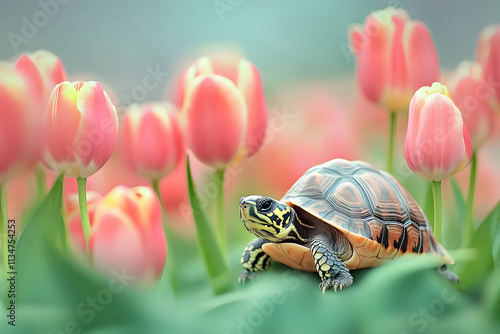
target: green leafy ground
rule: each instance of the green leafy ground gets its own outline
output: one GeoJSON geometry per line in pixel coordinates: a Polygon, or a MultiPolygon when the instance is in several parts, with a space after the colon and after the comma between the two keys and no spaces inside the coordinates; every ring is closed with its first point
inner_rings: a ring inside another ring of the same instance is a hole
{"type": "MultiPolygon", "coordinates": [[[[44,201],[33,214],[19,237],[17,248],[16,327],[11,327],[3,320],[0,326],[0,333],[258,333],[497,333],[500,326],[500,231],[498,227],[500,216],[500,206],[496,207],[474,235],[472,242],[477,251],[458,251],[451,253],[457,262],[453,269],[463,278],[460,285],[453,285],[446,281],[437,273],[435,259],[426,256],[404,257],[377,268],[354,271],[354,285],[341,292],[322,294],[318,287],[319,280],[315,274],[296,271],[274,263],[272,269],[254,282],[243,287],[235,284],[229,292],[217,296],[213,295],[210,283],[195,242],[179,241],[177,259],[182,258],[176,265],[180,292],[175,297],[166,278],[155,287],[141,288],[129,286],[126,275],[118,274],[113,277],[103,277],[73,257],[65,248],[63,225],[61,214],[62,182],[60,178],[44,201]]],[[[245,243],[238,242],[230,250],[230,272],[235,282],[240,271],[239,256],[245,243]]]]}

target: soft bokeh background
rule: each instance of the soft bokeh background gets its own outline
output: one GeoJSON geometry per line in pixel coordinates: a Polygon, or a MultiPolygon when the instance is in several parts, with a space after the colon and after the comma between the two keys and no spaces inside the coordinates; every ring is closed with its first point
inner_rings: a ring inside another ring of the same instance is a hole
{"type": "MultiPolygon", "coordinates": [[[[240,270],[239,255],[251,237],[238,221],[237,198],[252,193],[268,194],[279,198],[308,167],[336,157],[367,160],[381,169],[385,165],[388,115],[359,96],[354,78],[355,62],[348,50],[347,31],[351,23],[361,23],[370,12],[392,5],[407,10],[411,18],[425,22],[432,33],[444,74],[452,71],[463,59],[473,59],[478,33],[487,25],[500,22],[500,2],[496,1],[271,1],[220,0],[232,8],[220,16],[214,6],[217,1],[65,1],[2,1],[0,5],[0,59],[7,60],[27,52],[45,48],[59,56],[72,80],[100,80],[122,113],[128,104],[167,98],[174,101],[177,79],[183,69],[201,56],[229,50],[241,53],[258,67],[264,84],[270,115],[267,141],[255,158],[227,174],[226,221],[230,246],[230,266],[235,280],[240,270]],[[154,89],[145,89],[143,81],[153,71],[160,72],[154,89]],[[35,21],[39,24],[25,36],[26,26],[35,21]],[[8,38],[25,38],[17,47],[8,38]]],[[[178,267],[183,293],[175,300],[165,292],[165,283],[155,291],[131,290],[117,296],[96,319],[88,323],[74,309],[88,297],[94,297],[108,281],[73,264],[66,258],[35,247],[25,254],[39,254],[24,265],[53,263],[41,271],[27,270],[20,278],[26,285],[18,287],[27,300],[22,309],[26,318],[18,317],[21,327],[31,333],[63,331],[68,319],[76,321],[88,333],[126,333],[125,329],[155,333],[171,329],[181,332],[210,328],[218,332],[271,332],[314,329],[331,331],[336,328],[355,332],[442,332],[464,330],[489,331],[493,325],[491,319],[500,319],[499,266],[500,242],[496,243],[496,269],[486,273],[481,271],[470,283],[470,289],[451,295],[452,287],[441,281],[430,268],[434,263],[423,261],[413,268],[406,262],[355,273],[356,284],[341,294],[320,295],[315,275],[288,271],[284,266],[275,266],[266,278],[249,287],[237,287],[229,294],[213,298],[198,251],[186,197],[185,172],[182,166],[161,185],[171,224],[176,227],[184,260],[178,267]],[[431,308],[431,318],[427,319],[419,313],[421,308],[431,308]],[[199,323],[191,322],[192,317],[199,317],[199,323]],[[286,311],[280,306],[286,301],[286,311]]],[[[495,132],[480,153],[475,218],[476,225],[490,212],[500,198],[500,125],[498,114],[495,132]]],[[[88,188],[104,194],[118,184],[133,186],[148,183],[124,169],[119,143],[108,165],[89,179],[88,188]]],[[[427,185],[407,168],[403,153],[406,118],[399,118],[396,136],[395,175],[424,207],[427,185]]],[[[450,182],[446,181],[443,186],[445,205],[443,243],[450,250],[458,248],[463,212],[457,206],[450,182]]],[[[9,213],[26,222],[33,184],[27,174],[9,183],[9,213]]],[[[210,171],[193,160],[193,167],[201,198],[209,210],[212,199],[210,171]]],[[[50,228],[49,213],[41,211],[32,222],[50,228]]],[[[467,189],[468,173],[468,168],[455,177],[463,193],[467,189]]],[[[73,180],[66,178],[65,191],[76,191],[73,180]]],[[[453,253],[462,265],[471,255],[453,253]]],[[[468,266],[460,269],[475,272],[478,268],[468,266]]],[[[478,243],[491,245],[479,237],[478,243]]],[[[490,220],[498,224],[498,215],[490,220]]]]}
{"type": "MultiPolygon", "coordinates": [[[[258,1],[234,0],[220,2],[237,4],[220,18],[211,0],[155,1],[91,1],[65,0],[42,27],[15,50],[10,42],[7,34],[12,33],[22,36],[23,18],[33,23],[33,16],[44,22],[36,13],[43,10],[37,1],[4,1],[0,1],[0,58],[8,59],[19,53],[43,48],[52,51],[60,57],[70,76],[82,73],[97,75],[112,86],[118,95],[129,93],[135,85],[140,85],[148,67],[160,66],[163,71],[175,74],[183,64],[188,64],[199,55],[200,48],[211,43],[233,43],[240,46],[248,57],[260,70],[267,89],[275,88],[275,84],[308,78],[331,78],[340,74],[351,74],[354,69],[353,57],[345,57],[347,30],[350,24],[363,21],[369,12],[392,5],[406,9],[413,19],[424,21],[432,32],[443,68],[454,69],[462,59],[473,57],[476,39],[482,27],[498,21],[499,3],[493,0],[403,1],[335,1],[327,0],[305,1],[290,0],[258,1]]],[[[163,96],[164,86],[148,93],[148,99],[157,99],[163,96]]]]}

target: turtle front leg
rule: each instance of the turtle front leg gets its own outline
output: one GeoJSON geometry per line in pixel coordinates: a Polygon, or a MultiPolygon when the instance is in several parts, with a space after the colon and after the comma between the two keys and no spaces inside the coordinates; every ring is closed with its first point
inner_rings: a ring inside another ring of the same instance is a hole
{"type": "Polygon", "coordinates": [[[330,243],[320,239],[316,239],[311,242],[311,252],[315,263],[316,269],[321,279],[319,286],[323,293],[327,290],[333,288],[334,291],[341,290],[345,287],[350,286],[353,282],[353,278],[349,272],[349,270],[343,262],[339,259],[338,254],[330,245],[330,243]]]}
{"type": "Polygon", "coordinates": [[[248,280],[252,280],[269,267],[271,258],[262,250],[262,245],[269,242],[260,238],[256,238],[247,245],[242,255],[241,260],[242,266],[245,270],[239,277],[239,282],[243,284],[248,280]]]}

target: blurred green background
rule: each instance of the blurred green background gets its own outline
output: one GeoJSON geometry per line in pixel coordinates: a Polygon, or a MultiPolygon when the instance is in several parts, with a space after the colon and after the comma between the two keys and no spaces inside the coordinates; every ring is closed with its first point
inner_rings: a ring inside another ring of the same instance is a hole
{"type": "MultiPolygon", "coordinates": [[[[369,12],[392,5],[406,9],[412,19],[424,21],[432,32],[442,66],[446,69],[455,68],[461,60],[473,57],[477,37],[482,27],[499,21],[500,3],[494,0],[486,1],[449,0],[445,1],[420,0],[406,1],[349,1],[315,0],[311,1],[281,0],[269,1],[221,0],[232,8],[220,17],[212,0],[154,1],[93,1],[65,0],[68,4],[60,4],[55,14],[29,38],[14,49],[7,35],[13,33],[22,36],[23,18],[33,23],[34,14],[42,24],[44,18],[38,18],[37,13],[43,10],[38,1],[15,1],[1,0],[0,5],[0,59],[8,59],[17,54],[43,48],[51,51],[60,57],[70,76],[85,73],[97,75],[111,85],[118,94],[127,93],[136,85],[141,83],[146,67],[158,65],[164,70],[173,74],[180,70],[179,66],[189,64],[198,56],[200,47],[210,43],[233,43],[241,46],[248,58],[257,65],[268,88],[274,81],[284,82],[306,77],[325,78],[340,74],[353,72],[355,64],[352,58],[345,58],[342,48],[347,42],[347,32],[349,25],[356,22],[361,23],[369,12]]],[[[147,97],[156,100],[163,96],[163,87],[159,87],[147,97]]]]}
{"type": "MultiPolygon", "coordinates": [[[[237,46],[259,68],[270,107],[302,113],[288,125],[293,137],[277,133],[276,139],[290,146],[304,144],[295,156],[314,155],[311,159],[278,158],[264,149],[242,174],[232,177],[227,192],[226,222],[230,249],[230,268],[234,283],[240,271],[239,257],[245,245],[252,237],[238,224],[237,197],[256,192],[278,196],[309,166],[325,156],[313,150],[324,150],[332,139],[350,148],[342,133],[334,138],[318,137],[324,144],[318,148],[304,138],[313,133],[324,135],[342,129],[341,122],[322,127],[308,119],[310,91],[347,99],[346,107],[336,108],[329,99],[327,112],[334,109],[335,122],[343,111],[349,112],[357,95],[354,79],[355,60],[346,53],[348,27],[353,23],[361,23],[370,12],[392,5],[407,10],[411,18],[425,22],[433,36],[443,70],[453,70],[461,60],[473,58],[478,33],[487,25],[499,22],[500,1],[273,1],[221,0],[232,9],[219,16],[213,1],[66,1],[65,5],[55,1],[0,1],[0,59],[9,60],[25,52],[47,49],[60,57],[71,79],[99,80],[111,89],[117,103],[127,105],[124,96],[140,85],[149,68],[169,73],[169,77],[136,102],[165,98],[165,91],[172,92],[176,76],[213,44],[237,46]],[[263,175],[275,168],[285,181],[273,185],[263,175]],[[26,36],[26,26],[37,22],[38,27],[26,36]],[[267,162],[271,167],[247,172],[267,162]],[[299,88],[282,91],[290,85],[299,88]],[[294,100],[298,95],[306,102],[294,100]],[[305,83],[318,83],[304,88],[305,83]]],[[[317,331],[347,333],[496,333],[500,327],[500,254],[499,209],[488,215],[498,201],[499,167],[498,144],[490,144],[483,155],[496,162],[482,183],[496,189],[478,188],[478,197],[488,196],[476,222],[488,217],[471,242],[480,252],[457,250],[463,224],[463,196],[446,182],[445,190],[444,244],[458,263],[453,269],[464,279],[459,287],[444,282],[434,269],[436,263],[430,258],[402,259],[378,268],[354,272],[355,284],[341,293],[320,294],[317,275],[293,271],[279,264],[253,284],[242,287],[235,284],[228,294],[213,296],[193,235],[177,240],[182,259],[178,269],[181,292],[174,297],[166,278],[156,287],[145,288],[129,287],[117,294],[89,322],[76,309],[108,288],[109,281],[55,248],[58,236],[54,232],[62,223],[59,184],[28,221],[25,239],[18,251],[19,279],[18,324],[16,328],[7,327],[5,319],[0,322],[0,333],[103,333],[300,333],[317,331]]],[[[351,152],[351,158],[362,158],[376,164],[384,159],[386,131],[366,122],[359,125],[362,150],[351,152]]],[[[421,178],[397,169],[399,178],[423,206],[426,188],[421,178]]],[[[323,114],[314,113],[309,117],[321,124],[323,114]]],[[[208,178],[197,178],[198,187],[208,178]]],[[[397,156],[402,158],[401,140],[397,156]]]]}

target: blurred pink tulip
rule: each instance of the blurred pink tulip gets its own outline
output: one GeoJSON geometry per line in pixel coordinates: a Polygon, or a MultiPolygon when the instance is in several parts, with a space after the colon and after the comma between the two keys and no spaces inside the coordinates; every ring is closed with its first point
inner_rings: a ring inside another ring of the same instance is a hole
{"type": "Polygon", "coordinates": [[[246,130],[247,108],[244,98],[234,83],[227,78],[217,75],[203,75],[196,77],[188,88],[187,98],[183,105],[182,114],[186,139],[188,145],[199,160],[204,163],[217,169],[222,169],[234,159],[244,140],[246,130]]]}
{"type": "Polygon", "coordinates": [[[253,64],[242,58],[230,57],[214,59],[205,57],[200,59],[186,71],[181,80],[180,99],[180,106],[183,108],[193,84],[198,76],[206,76],[219,75],[228,79],[235,85],[242,95],[247,111],[244,142],[238,153],[239,160],[252,156],[260,149],[264,138],[267,121],[267,111],[263,89],[259,72],[253,64]]]}
{"type": "Polygon", "coordinates": [[[349,33],[350,44],[357,60],[357,80],[361,90],[369,100],[392,112],[401,111],[406,111],[413,93],[422,86],[431,84],[439,78],[439,59],[430,32],[422,22],[410,20],[406,10],[389,7],[383,10],[376,11],[367,16],[363,25],[357,24],[351,26],[349,33]]]}
{"type": "Polygon", "coordinates": [[[183,135],[177,120],[176,110],[174,106],[166,103],[149,103],[141,105],[132,105],[127,112],[123,120],[123,154],[126,162],[133,170],[143,177],[149,180],[159,180],[174,170],[184,157],[185,148],[183,140],[183,135]]]}
{"type": "Polygon", "coordinates": [[[26,81],[15,69],[14,65],[10,63],[0,63],[0,185],[6,183],[11,177],[27,168],[34,161],[40,157],[42,145],[39,145],[42,126],[42,116],[35,103],[36,99],[26,81]]]}
{"type": "Polygon", "coordinates": [[[45,108],[48,100],[55,86],[60,83],[66,80],[66,72],[59,58],[54,54],[45,50],[39,50],[34,53],[21,56],[16,63],[16,70],[25,76],[32,88],[37,94],[41,101],[43,110],[45,108]]]}
{"type": "Polygon", "coordinates": [[[362,146],[361,135],[365,129],[357,126],[360,124],[352,121],[353,113],[347,111],[344,102],[347,98],[355,98],[347,95],[353,91],[337,93],[345,86],[345,77],[334,81],[320,82],[302,82],[281,89],[274,94],[273,105],[288,106],[280,109],[273,109],[269,114],[267,135],[259,154],[252,158],[242,166],[242,175],[236,173],[239,167],[228,171],[228,183],[226,187],[228,195],[241,196],[241,188],[249,188],[248,192],[264,192],[272,197],[281,197],[306,170],[315,165],[336,158],[343,158],[351,160],[362,158],[360,149],[362,146]],[[336,95],[343,96],[340,100],[336,95]]]}
{"type": "Polygon", "coordinates": [[[489,103],[485,89],[484,83],[481,77],[481,66],[477,63],[473,63],[465,61],[460,64],[452,77],[451,77],[449,86],[454,103],[458,107],[462,114],[463,120],[470,135],[473,149],[478,150],[492,132],[495,115],[489,103]]]}
{"type": "Polygon", "coordinates": [[[500,25],[490,25],[482,30],[479,36],[476,52],[476,60],[481,66],[483,70],[483,84],[488,88],[489,94],[489,100],[490,104],[495,111],[500,112],[500,34],[500,25]]]}
{"type": "Polygon", "coordinates": [[[405,144],[405,158],[411,170],[423,177],[433,181],[440,181],[463,169],[470,163],[472,152],[470,137],[459,110],[451,99],[447,87],[435,81],[431,87],[425,86],[417,90],[410,103],[407,134],[405,144]]]}
{"type": "Polygon", "coordinates": [[[134,277],[135,282],[153,282],[161,275],[166,259],[166,241],[162,227],[162,221],[160,204],[151,188],[142,186],[133,188],[118,186],[100,200],[95,209],[93,226],[90,236],[89,247],[92,261],[97,268],[105,272],[110,272],[114,270],[121,272],[123,270],[134,277]]]}
{"type": "Polygon", "coordinates": [[[114,147],[117,135],[118,125],[117,113],[112,103],[98,82],[88,81],[90,82],[62,82],[55,87],[49,101],[47,117],[47,145],[44,157],[44,163],[50,168],[58,172],[64,171],[66,176],[85,178],[93,174],[103,166],[110,156],[114,147]]]}

